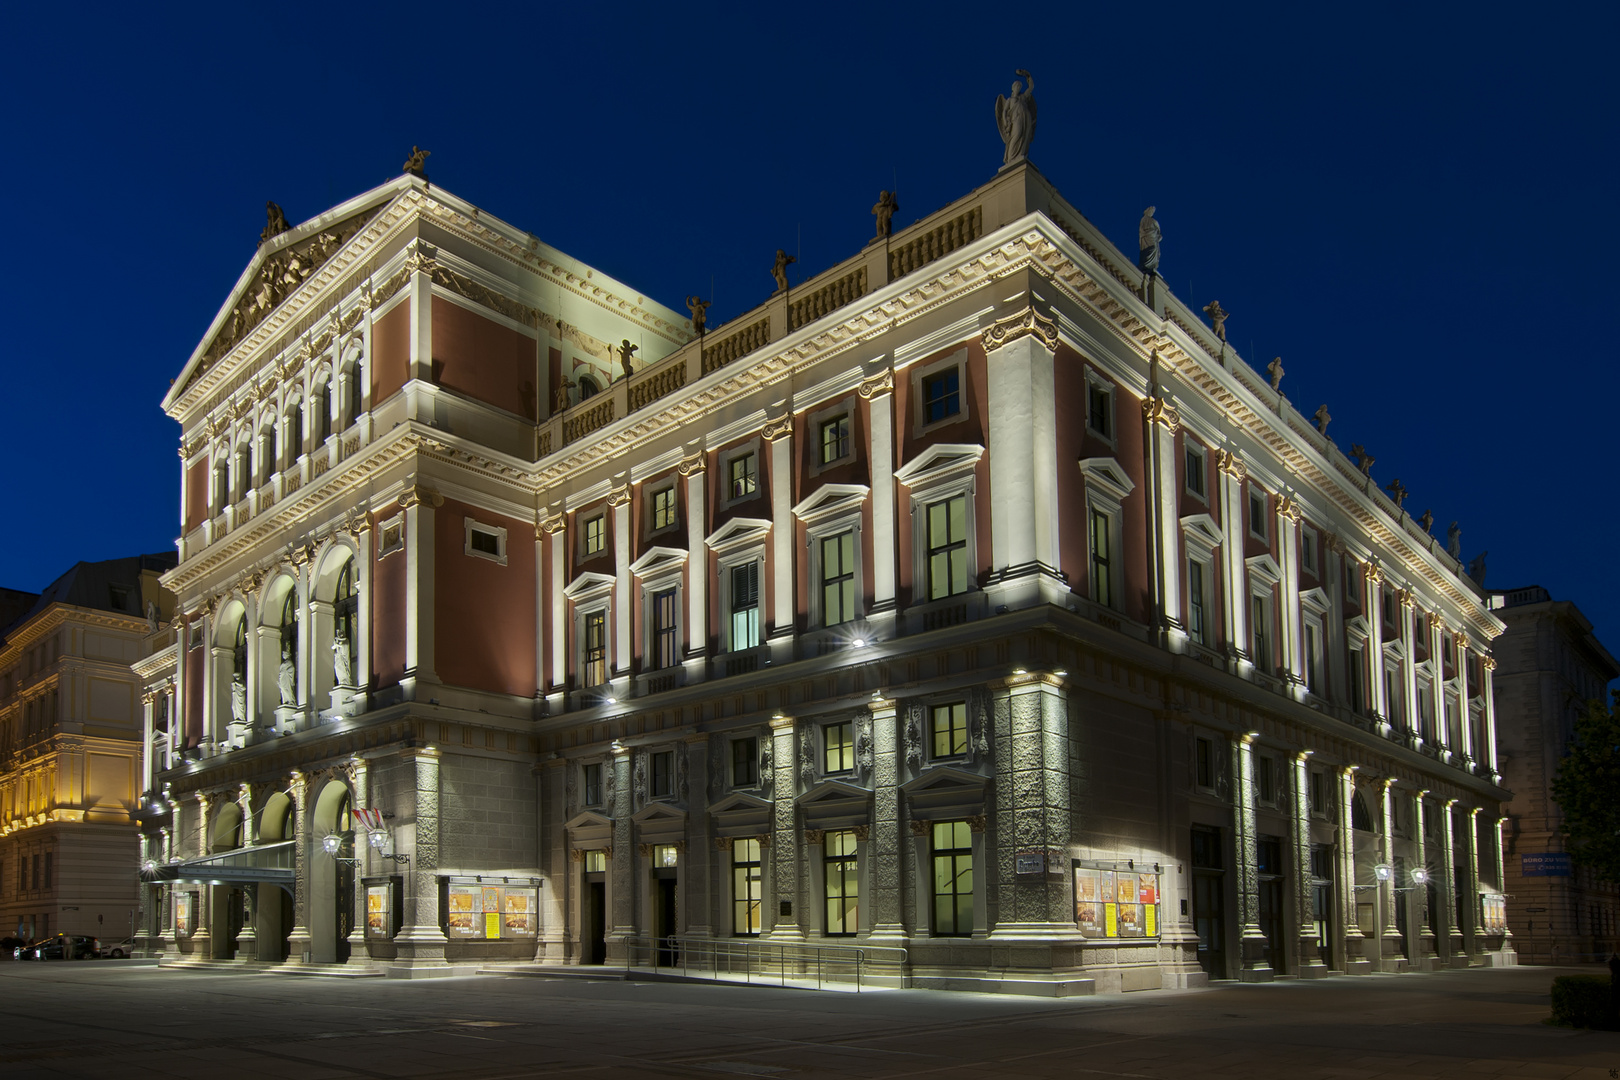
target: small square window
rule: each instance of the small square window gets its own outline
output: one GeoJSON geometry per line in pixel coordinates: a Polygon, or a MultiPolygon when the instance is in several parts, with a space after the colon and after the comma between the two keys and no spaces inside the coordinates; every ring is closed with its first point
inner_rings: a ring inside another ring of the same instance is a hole
{"type": "Polygon", "coordinates": [[[953,367],[923,378],[924,424],[933,424],[960,415],[960,369],[953,367]]]}
{"type": "Polygon", "coordinates": [[[1185,485],[1187,491],[1201,498],[1205,498],[1207,494],[1207,459],[1205,450],[1188,442],[1185,452],[1185,485]]]}
{"type": "Polygon", "coordinates": [[[1112,420],[1112,391],[1110,387],[1094,382],[1088,382],[1088,393],[1087,426],[1095,434],[1110,441],[1113,437],[1112,420]]]}
{"type": "Polygon", "coordinates": [[[854,769],[854,746],[851,722],[836,723],[823,727],[824,747],[824,771],[828,773],[845,772],[854,769]]]}
{"type": "Polygon", "coordinates": [[[850,456],[851,452],[851,424],[849,415],[845,414],[825,421],[820,426],[820,461],[824,466],[850,456]]]}
{"type": "Polygon", "coordinates": [[[499,540],[495,534],[475,528],[472,532],[471,539],[471,546],[474,552],[495,556],[499,554],[499,540]]]}
{"type": "Polygon", "coordinates": [[[596,555],[605,549],[605,515],[599,515],[587,520],[584,525],[583,542],[583,551],[586,556],[596,555]]]}
{"type": "Polygon", "coordinates": [[[751,737],[742,739],[733,740],[731,744],[732,756],[732,784],[736,787],[752,787],[758,784],[758,741],[751,737]]]}
{"type": "Polygon", "coordinates": [[[676,507],[676,490],[671,486],[654,492],[652,496],[652,526],[655,532],[677,524],[676,507]]]}
{"type": "Polygon", "coordinates": [[[675,759],[673,751],[663,751],[650,754],[651,768],[651,782],[650,791],[653,798],[667,798],[674,794],[674,773],[675,759]]]}
{"type": "Polygon", "coordinates": [[[585,873],[606,873],[606,851],[602,849],[597,849],[585,852],[583,863],[585,873]]]}
{"type": "Polygon", "coordinates": [[[469,518],[465,520],[465,555],[506,564],[506,530],[500,527],[484,525],[469,518]]]}
{"type": "Polygon", "coordinates": [[[935,758],[964,755],[968,748],[968,735],[965,702],[958,702],[933,706],[931,710],[933,753],[935,758]]]}
{"type": "Polygon", "coordinates": [[[1263,540],[1268,538],[1267,518],[1268,502],[1267,498],[1263,493],[1251,491],[1249,498],[1249,526],[1252,535],[1263,540]]]}
{"type": "Polygon", "coordinates": [[[674,868],[678,866],[679,858],[679,848],[673,844],[653,845],[652,854],[652,863],[655,868],[674,868]]]}
{"type": "Polygon", "coordinates": [[[728,484],[729,498],[734,500],[753,495],[757,490],[757,464],[756,455],[751,451],[731,459],[728,466],[728,484]]]}

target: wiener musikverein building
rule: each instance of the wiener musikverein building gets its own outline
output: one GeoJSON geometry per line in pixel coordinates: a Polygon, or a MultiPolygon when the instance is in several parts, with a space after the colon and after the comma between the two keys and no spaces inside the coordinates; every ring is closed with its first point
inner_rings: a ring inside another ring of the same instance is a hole
{"type": "Polygon", "coordinates": [[[1503,627],[1463,568],[1185,304],[1088,223],[1016,149],[985,185],[908,227],[889,229],[841,263],[778,291],[724,325],[704,326],[427,182],[418,169],[290,229],[274,210],[264,239],[163,403],[182,430],[177,638],[145,671],[153,719],[145,866],[155,935],[171,959],[365,965],[413,977],[504,964],[663,963],[705,954],[706,941],[769,959],[858,945],[910,984],[1058,994],[1300,975],[1508,962],[1488,646],[1503,627]]]}

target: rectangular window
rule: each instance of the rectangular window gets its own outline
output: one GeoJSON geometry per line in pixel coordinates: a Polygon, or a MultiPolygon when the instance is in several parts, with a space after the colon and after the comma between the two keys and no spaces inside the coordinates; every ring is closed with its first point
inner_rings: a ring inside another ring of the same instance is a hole
{"type": "Polygon", "coordinates": [[[599,763],[594,763],[583,766],[584,805],[589,806],[598,806],[602,804],[604,798],[603,783],[603,765],[599,763]]]}
{"type": "Polygon", "coordinates": [[[824,759],[824,771],[828,774],[853,770],[855,763],[852,724],[848,722],[827,725],[823,727],[824,759]]]}
{"type": "Polygon", "coordinates": [[[1302,561],[1305,569],[1314,574],[1318,572],[1316,552],[1316,536],[1313,530],[1306,528],[1301,528],[1301,545],[1302,561]]]}
{"type": "Polygon", "coordinates": [[[1092,432],[1106,439],[1112,439],[1112,393],[1110,388],[1094,383],[1088,383],[1088,402],[1087,423],[1092,432]]]}
{"type": "Polygon", "coordinates": [[[731,741],[732,761],[732,785],[738,787],[752,787],[758,783],[758,742],[753,737],[731,741]]]}
{"type": "Polygon", "coordinates": [[[750,452],[736,457],[729,462],[728,472],[729,498],[738,499],[754,494],[757,489],[757,472],[756,457],[754,453],[750,452]]]}
{"type": "Polygon", "coordinates": [[[605,612],[599,611],[585,614],[583,622],[584,628],[583,677],[585,687],[599,686],[607,682],[605,612]]]}
{"type": "Polygon", "coordinates": [[[1328,813],[1328,794],[1327,775],[1320,771],[1312,771],[1309,775],[1309,796],[1310,808],[1313,813],[1324,814],[1328,813]]]}
{"type": "Polygon", "coordinates": [[[32,855],[32,888],[37,891],[40,887],[40,855],[36,853],[32,855]]]}
{"type": "Polygon", "coordinates": [[[587,850],[584,859],[584,873],[606,873],[606,853],[604,849],[587,850]]]}
{"type": "Polygon", "coordinates": [[[655,798],[667,798],[674,794],[674,775],[675,759],[673,751],[663,751],[650,754],[651,774],[651,795],[655,798]]]}
{"type": "Polygon", "coordinates": [[[759,562],[751,561],[730,568],[730,604],[731,612],[730,647],[733,652],[753,648],[759,644],[759,618],[760,608],[759,585],[759,562]]]}
{"type": "Polygon", "coordinates": [[[652,497],[653,509],[653,527],[655,531],[667,528],[676,524],[676,493],[673,486],[654,492],[652,497]]]}
{"type": "Polygon", "coordinates": [[[1200,448],[1188,443],[1185,452],[1185,481],[1187,491],[1202,498],[1206,496],[1207,480],[1207,468],[1205,452],[1200,448]]]}
{"type": "Polygon", "coordinates": [[[820,462],[824,465],[840,460],[850,455],[851,433],[850,415],[846,414],[823,422],[820,426],[820,462]]]}
{"type": "Polygon", "coordinates": [[[1093,600],[1108,608],[1114,607],[1111,572],[1110,520],[1107,514],[1093,508],[1090,517],[1090,542],[1092,589],[1093,600]]]}
{"type": "Polygon", "coordinates": [[[1394,666],[1385,666],[1384,679],[1386,718],[1392,726],[1402,727],[1404,720],[1404,693],[1398,671],[1394,666]]]}
{"type": "Polygon", "coordinates": [[[654,593],[651,601],[653,621],[653,666],[656,670],[671,667],[677,663],[677,591],[672,588],[654,593]]]}
{"type": "Polygon", "coordinates": [[[1252,658],[1256,667],[1263,672],[1269,674],[1272,670],[1272,659],[1268,634],[1269,622],[1267,610],[1268,606],[1263,597],[1255,596],[1252,600],[1252,658]]]}
{"type": "Polygon", "coordinates": [[[762,928],[762,881],[760,844],[757,838],[736,838],[732,844],[732,870],[733,934],[737,936],[758,936],[762,928]]]}
{"type": "Polygon", "coordinates": [[[931,711],[933,748],[933,756],[939,758],[966,754],[968,747],[968,737],[965,702],[958,702],[933,706],[931,711]]]}
{"type": "Polygon", "coordinates": [[[588,556],[603,552],[605,545],[605,516],[599,515],[586,521],[584,527],[584,554],[588,556]]]}
{"type": "Polygon", "coordinates": [[[967,822],[935,822],[932,829],[933,849],[933,933],[937,936],[970,936],[973,928],[973,865],[971,833],[967,822]]]}
{"type": "Polygon", "coordinates": [[[1276,802],[1276,762],[1269,756],[1256,756],[1255,761],[1257,794],[1260,801],[1268,804],[1276,802]]]}
{"type": "Polygon", "coordinates": [[[1213,785],[1213,744],[1208,738],[1198,737],[1196,741],[1196,760],[1195,765],[1197,786],[1210,789],[1213,785]]]}
{"type": "Polygon", "coordinates": [[[824,836],[824,854],[826,921],[824,932],[826,936],[854,936],[858,930],[858,867],[856,834],[851,830],[827,831],[824,836]]]}
{"type": "Polygon", "coordinates": [[[1318,694],[1322,693],[1321,656],[1321,638],[1322,632],[1318,623],[1312,622],[1306,624],[1304,629],[1305,645],[1305,676],[1307,689],[1312,693],[1318,694]]]}
{"type": "Polygon", "coordinates": [[[1267,519],[1267,499],[1265,495],[1257,492],[1251,492],[1249,500],[1249,526],[1252,535],[1263,540],[1268,538],[1267,519]]]}
{"type": "Polygon", "coordinates": [[[1190,560],[1188,564],[1188,632],[1193,641],[1202,645],[1209,645],[1206,624],[1205,565],[1195,560],[1190,560]]]}
{"type": "Polygon", "coordinates": [[[500,541],[497,533],[474,527],[469,530],[469,546],[472,552],[498,558],[500,554],[500,541]]]}
{"type": "Polygon", "coordinates": [[[855,560],[854,535],[852,531],[821,539],[820,545],[822,584],[822,606],[823,624],[830,627],[856,619],[855,600],[855,560]]]}
{"type": "Polygon", "coordinates": [[[966,496],[959,495],[927,506],[928,599],[936,600],[968,591],[966,496]]]}
{"type": "Polygon", "coordinates": [[[959,369],[953,368],[927,377],[923,380],[925,424],[933,424],[960,414],[959,369]]]}
{"type": "Polygon", "coordinates": [[[1353,712],[1360,714],[1365,711],[1367,699],[1366,688],[1366,676],[1367,668],[1364,649],[1352,648],[1349,653],[1350,669],[1349,683],[1350,703],[1353,712]]]}

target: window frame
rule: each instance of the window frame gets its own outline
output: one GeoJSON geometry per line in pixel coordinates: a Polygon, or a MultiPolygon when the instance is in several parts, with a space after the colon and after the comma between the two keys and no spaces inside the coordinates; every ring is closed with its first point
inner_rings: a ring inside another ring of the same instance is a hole
{"type": "Polygon", "coordinates": [[[758,937],[764,932],[764,901],[763,896],[764,852],[757,836],[732,837],[730,866],[732,881],[731,897],[732,911],[731,937],[758,937]],[[739,847],[752,858],[739,858],[739,847]]]}
{"type": "Polygon", "coordinates": [[[761,448],[757,439],[733,448],[721,455],[720,470],[722,481],[719,503],[719,508],[723,510],[738,504],[761,497],[761,448]],[[752,487],[746,492],[737,495],[733,489],[734,479],[733,466],[747,459],[753,460],[752,487]]]}
{"type": "Polygon", "coordinates": [[[1089,364],[1085,370],[1086,393],[1084,415],[1086,433],[1113,448],[1117,447],[1118,414],[1116,389],[1113,381],[1089,364]],[[1099,429],[1094,422],[1096,414],[1095,407],[1100,400],[1105,414],[1106,431],[1099,429]]]}
{"type": "Polygon", "coordinates": [[[508,565],[507,544],[507,529],[501,526],[489,525],[468,516],[464,518],[464,555],[493,562],[502,566],[508,565]],[[475,548],[473,540],[475,533],[493,537],[496,545],[496,552],[492,553],[475,548]]]}
{"type": "Polygon", "coordinates": [[[1209,456],[1207,448],[1187,436],[1183,442],[1183,491],[1208,505],[1209,471],[1209,456]],[[1198,477],[1198,487],[1193,487],[1191,480],[1194,475],[1198,477]],[[1193,462],[1196,457],[1196,468],[1193,462]]]}
{"type": "Polygon", "coordinates": [[[672,799],[676,796],[677,776],[676,752],[672,749],[652,750],[648,754],[648,798],[656,800],[665,800],[672,799]]]}
{"type": "Polygon", "coordinates": [[[978,585],[975,559],[971,544],[974,532],[971,501],[965,492],[950,492],[923,502],[922,540],[923,558],[919,569],[923,580],[924,603],[947,603],[956,597],[975,592],[978,585]],[[945,553],[947,577],[955,578],[950,568],[952,552],[960,551],[963,563],[962,574],[963,588],[958,591],[951,588],[947,581],[947,592],[935,596],[933,568],[936,555],[945,553]],[[932,533],[932,509],[945,505],[946,536],[943,543],[936,547],[932,533]],[[949,504],[962,500],[962,520],[965,535],[959,540],[950,539],[950,515],[949,504]]]}
{"type": "Polygon", "coordinates": [[[808,625],[813,628],[828,629],[857,623],[865,617],[866,592],[865,588],[862,513],[858,510],[806,527],[807,582],[809,586],[808,625]],[[852,565],[847,576],[851,594],[851,611],[848,617],[836,623],[828,623],[825,600],[825,566],[823,542],[844,535],[851,536],[852,565]]]}
{"type": "Polygon", "coordinates": [[[683,658],[681,654],[682,592],[678,577],[643,585],[643,594],[646,598],[647,610],[645,623],[648,637],[644,659],[644,669],[648,671],[663,671],[680,666],[683,658]],[[661,626],[659,606],[661,598],[668,598],[671,620],[668,626],[661,626]],[[669,661],[660,664],[662,646],[667,637],[669,661]]]}
{"type": "Polygon", "coordinates": [[[967,348],[958,348],[932,362],[913,366],[909,373],[909,383],[912,402],[912,429],[914,437],[942,429],[969,419],[971,406],[968,355],[967,348]],[[957,375],[957,411],[936,420],[929,420],[927,404],[927,388],[930,381],[948,374],[953,370],[957,375]]]}
{"type": "Polygon", "coordinates": [[[1092,570],[1092,543],[1093,511],[1101,511],[1108,520],[1110,551],[1122,553],[1111,560],[1108,594],[1112,597],[1123,597],[1125,588],[1123,551],[1123,502],[1135,489],[1135,484],[1114,458],[1090,457],[1079,462],[1086,489],[1084,516],[1083,520],[1086,531],[1086,597],[1093,602],[1123,614],[1123,607],[1102,604],[1092,570]]]}
{"type": "Polygon", "coordinates": [[[860,843],[853,828],[824,831],[822,848],[823,866],[823,937],[855,937],[860,931],[860,843]],[[846,841],[850,848],[833,853],[835,845],[841,848],[846,841]],[[834,889],[834,867],[839,871],[836,878],[838,889],[834,889]],[[837,919],[834,918],[834,902],[839,902],[837,919]],[[853,878],[854,892],[852,897],[848,887],[853,878]],[[836,922],[841,929],[833,929],[836,922]],[[850,910],[852,899],[854,911],[850,910]]]}
{"type": "Polygon", "coordinates": [[[1260,540],[1269,545],[1271,540],[1270,515],[1270,494],[1252,483],[1247,488],[1246,524],[1249,537],[1260,540]],[[1257,519],[1256,510],[1260,513],[1257,519]],[[1260,527],[1256,528],[1257,520],[1260,527]]]}
{"type": "Polygon", "coordinates": [[[731,739],[730,787],[735,788],[757,789],[760,785],[760,756],[759,737],[754,735],[731,739]],[[738,773],[739,758],[738,746],[750,747],[750,752],[744,755],[749,765],[750,777],[746,780],[740,779],[738,773]]]}
{"type": "Polygon", "coordinates": [[[804,418],[804,430],[810,453],[806,455],[812,477],[860,460],[862,447],[856,423],[860,415],[859,398],[851,394],[840,399],[829,402],[821,408],[807,414],[804,418]],[[824,430],[828,425],[838,422],[842,417],[848,424],[847,443],[844,454],[830,459],[825,457],[824,430]]]}
{"type": "Polygon", "coordinates": [[[717,588],[719,603],[720,654],[743,652],[764,645],[767,634],[765,604],[765,588],[768,580],[764,544],[759,544],[727,555],[717,561],[717,588]],[[735,643],[734,624],[733,570],[748,563],[756,563],[756,640],[750,644],[739,646],[735,643]]]}
{"type": "Polygon", "coordinates": [[[820,725],[821,775],[845,775],[853,773],[856,767],[855,754],[855,726],[852,720],[846,719],[820,725]],[[838,735],[838,742],[833,740],[838,735]]]}
{"type": "Polygon", "coordinates": [[[676,483],[672,479],[661,483],[647,492],[648,522],[647,537],[655,536],[679,530],[681,522],[679,499],[676,483]],[[668,503],[668,519],[660,525],[659,518],[661,510],[660,503],[666,496],[668,503]]]}
{"type": "Polygon", "coordinates": [[[578,668],[579,688],[583,691],[592,691],[610,684],[612,679],[611,630],[609,623],[609,604],[602,602],[578,610],[578,668]],[[600,619],[602,632],[599,661],[591,659],[590,630],[593,619],[600,619]],[[601,663],[602,678],[597,682],[588,681],[591,664],[601,663]]]}
{"type": "Polygon", "coordinates": [[[1189,553],[1186,559],[1187,571],[1187,630],[1189,638],[1196,644],[1204,648],[1213,647],[1208,625],[1210,601],[1208,582],[1211,561],[1189,553]],[[1198,581],[1194,582],[1195,570],[1198,581]]]}
{"type": "Polygon", "coordinates": [[[579,561],[583,562],[606,555],[607,525],[607,510],[599,510],[588,516],[580,514],[579,531],[580,540],[579,561]],[[596,547],[592,547],[592,525],[599,525],[596,547]]]}
{"type": "Polygon", "coordinates": [[[605,777],[608,766],[602,761],[582,763],[580,777],[581,803],[582,807],[601,807],[605,805],[606,792],[605,777]],[[592,770],[596,770],[594,786],[591,781],[592,770]],[[594,788],[594,799],[592,794],[594,788]]]}
{"type": "Polygon", "coordinates": [[[929,932],[931,937],[971,937],[978,917],[974,895],[975,875],[976,870],[971,827],[965,820],[929,822],[930,889],[929,932]],[[940,892],[941,859],[950,859],[952,889],[947,892],[940,892]],[[948,929],[942,927],[941,901],[944,897],[953,900],[948,929]],[[941,828],[951,828],[950,842],[958,846],[940,847],[941,828]],[[966,859],[967,888],[963,890],[956,884],[962,880],[964,868],[959,860],[966,859]],[[963,927],[961,901],[965,895],[967,902],[967,925],[963,927]],[[960,846],[961,833],[966,833],[966,846],[960,846]]]}
{"type": "Polygon", "coordinates": [[[966,757],[971,752],[971,734],[966,699],[928,702],[928,729],[927,734],[930,760],[958,760],[966,757]],[[945,734],[948,740],[947,747],[958,746],[958,735],[960,749],[940,750],[941,731],[940,724],[942,710],[949,710],[945,734]],[[956,723],[955,710],[960,710],[960,725],[956,723]]]}

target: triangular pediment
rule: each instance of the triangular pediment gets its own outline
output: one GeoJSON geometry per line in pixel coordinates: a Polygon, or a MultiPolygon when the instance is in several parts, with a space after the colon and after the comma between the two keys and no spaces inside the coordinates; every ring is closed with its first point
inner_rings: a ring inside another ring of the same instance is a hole
{"type": "Polygon", "coordinates": [[[845,803],[853,800],[863,802],[871,797],[871,792],[867,789],[839,780],[824,780],[800,795],[796,801],[802,807],[808,808],[816,806],[845,803]]]}
{"type": "Polygon", "coordinates": [[[763,543],[768,536],[772,523],[767,519],[738,517],[730,519],[707,537],[705,542],[711,551],[722,554],[731,550],[758,543],[763,543]]]}
{"type": "Polygon", "coordinates": [[[606,594],[615,584],[615,576],[595,571],[582,571],[564,590],[564,594],[569,600],[578,601],[606,594]]]}
{"type": "Polygon", "coordinates": [[[1224,537],[1220,528],[1211,515],[1203,512],[1182,517],[1180,522],[1186,541],[1198,548],[1210,551],[1222,544],[1224,537]]]}
{"type": "Polygon", "coordinates": [[[652,577],[664,572],[673,571],[683,566],[688,557],[688,552],[684,549],[662,546],[653,546],[630,565],[631,572],[638,577],[652,577]]]}
{"type": "Polygon", "coordinates": [[[568,820],[564,825],[565,830],[571,830],[594,828],[612,828],[612,819],[594,810],[584,810],[568,820]]]}
{"type": "Polygon", "coordinates": [[[1123,501],[1134,489],[1135,483],[1116,459],[1108,457],[1093,457],[1079,460],[1079,467],[1089,486],[1093,486],[1107,494],[1117,501],[1123,501]]]}
{"type": "Polygon", "coordinates": [[[858,511],[868,496],[870,489],[867,485],[829,483],[823,485],[791,509],[794,516],[806,524],[811,525],[830,518],[858,511]]]}
{"type": "Polygon", "coordinates": [[[1246,562],[1250,577],[1253,581],[1266,587],[1272,587],[1279,583],[1282,577],[1281,567],[1269,553],[1248,558],[1246,562]]]}
{"type": "Polygon", "coordinates": [[[686,811],[666,803],[655,802],[648,804],[631,816],[632,820],[642,826],[665,824],[677,825],[684,824],[687,817],[686,811]]]}
{"type": "Polygon", "coordinates": [[[746,792],[733,792],[708,807],[710,814],[723,814],[744,811],[769,811],[773,805],[770,801],[746,792]]]}
{"type": "Polygon", "coordinates": [[[984,447],[977,444],[938,443],[928,447],[895,472],[893,477],[910,488],[925,486],[948,480],[973,471],[984,452],[984,447]]]}
{"type": "Polygon", "coordinates": [[[902,792],[914,797],[923,793],[936,794],[961,792],[982,795],[987,783],[985,776],[949,766],[934,766],[901,787],[902,792]]]}

